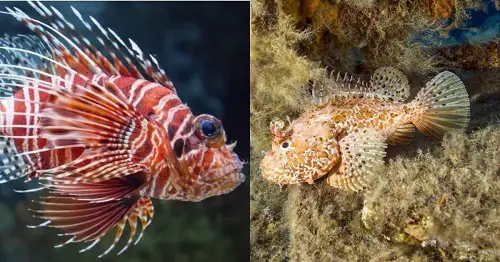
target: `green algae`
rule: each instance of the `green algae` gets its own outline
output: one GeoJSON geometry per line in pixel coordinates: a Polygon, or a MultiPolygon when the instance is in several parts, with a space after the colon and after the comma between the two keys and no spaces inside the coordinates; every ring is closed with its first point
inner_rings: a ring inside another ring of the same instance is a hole
{"type": "Polygon", "coordinates": [[[498,211],[500,200],[500,161],[497,156],[500,151],[500,76],[497,42],[457,48],[432,48],[408,43],[408,37],[419,29],[432,28],[444,34],[458,26],[466,19],[464,9],[485,7],[478,1],[441,1],[436,5],[429,5],[430,1],[375,1],[353,1],[349,4],[338,1],[279,1],[251,1],[251,145],[251,261],[500,261],[500,233],[498,211]],[[435,73],[445,69],[461,74],[471,98],[471,121],[466,134],[450,133],[441,141],[417,135],[413,144],[389,147],[386,165],[373,180],[371,186],[362,193],[349,193],[336,190],[319,181],[312,185],[286,186],[281,188],[262,179],[258,167],[264,151],[270,148],[269,121],[275,117],[297,117],[310,103],[310,89],[327,84],[329,70],[336,70],[364,75],[381,66],[395,66],[407,74],[414,95],[435,73]],[[455,22],[447,27],[435,27],[445,17],[453,17],[455,22]]]}

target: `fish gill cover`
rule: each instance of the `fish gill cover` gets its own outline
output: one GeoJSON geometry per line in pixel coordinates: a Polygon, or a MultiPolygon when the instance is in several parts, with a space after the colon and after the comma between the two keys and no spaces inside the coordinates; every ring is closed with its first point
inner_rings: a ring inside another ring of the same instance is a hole
{"type": "Polygon", "coordinates": [[[251,0],[250,58],[251,62],[251,201],[250,205],[251,237],[251,261],[498,261],[500,257],[500,225],[498,209],[500,202],[500,163],[498,159],[500,131],[500,34],[499,29],[500,1],[387,1],[251,0]],[[466,132],[450,132],[442,139],[428,138],[418,131],[409,145],[388,146],[384,165],[375,175],[365,191],[355,193],[338,190],[319,180],[312,184],[280,186],[263,179],[259,166],[265,154],[272,147],[270,124],[276,117],[283,119],[285,125],[315,107],[320,91],[332,85],[338,72],[348,72],[365,79],[379,68],[389,66],[400,70],[408,77],[411,100],[422,87],[438,73],[446,70],[455,73],[463,81],[470,100],[470,121],[466,132]]]}
{"type": "MultiPolygon", "coordinates": [[[[229,142],[238,141],[235,151],[243,161],[248,159],[249,146],[248,139],[248,79],[248,3],[183,3],[95,2],[47,3],[55,7],[86,37],[98,42],[73,13],[71,5],[88,21],[88,16],[93,16],[102,26],[111,28],[124,39],[132,38],[144,52],[152,53],[171,79],[182,102],[189,105],[194,115],[209,113],[221,119],[229,142]]],[[[241,261],[249,258],[248,233],[248,181],[231,193],[196,203],[169,201],[154,201],[154,218],[139,243],[117,257],[116,253],[127,243],[130,229],[126,226],[121,240],[111,254],[103,257],[102,261],[206,261],[207,257],[220,261],[241,261]]],[[[30,229],[25,226],[44,222],[35,218],[28,208],[37,209],[37,203],[31,203],[41,193],[19,194],[12,189],[27,190],[37,187],[36,183],[24,183],[22,179],[3,184],[0,188],[0,261],[12,262],[16,261],[93,261],[110,246],[115,234],[111,232],[91,250],[83,253],[77,252],[90,244],[73,244],[57,249],[53,247],[71,238],[57,235],[60,231],[49,228],[30,229]]],[[[1,44],[18,41],[11,37],[19,34],[33,35],[26,25],[7,14],[1,14],[2,33],[8,33],[1,44]]],[[[220,126],[212,118],[202,117],[199,125],[205,134],[220,136],[220,126]],[[215,123],[215,129],[206,126],[215,123]]],[[[7,7],[17,7],[30,16],[40,19],[40,15],[25,2],[3,2],[0,9],[5,12],[7,7]]],[[[2,96],[9,96],[8,84],[2,83],[2,96]]],[[[32,60],[12,60],[12,62],[27,61],[29,67],[32,60]]],[[[248,174],[246,164],[242,172],[248,174]]],[[[131,179],[132,184],[142,181],[131,179]]],[[[10,178],[3,173],[2,179],[10,178]]]]}

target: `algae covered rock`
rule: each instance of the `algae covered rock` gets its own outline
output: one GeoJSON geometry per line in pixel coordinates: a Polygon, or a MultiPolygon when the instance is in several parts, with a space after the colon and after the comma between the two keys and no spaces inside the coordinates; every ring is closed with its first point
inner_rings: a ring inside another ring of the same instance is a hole
{"type": "Polygon", "coordinates": [[[500,206],[500,161],[497,156],[500,149],[500,131],[498,126],[492,126],[467,136],[456,134],[446,137],[441,148],[436,149],[431,153],[420,153],[414,158],[406,159],[399,157],[392,161],[377,179],[376,186],[365,192],[365,208],[371,211],[369,216],[365,221],[372,229],[372,233],[386,236],[392,241],[402,234],[408,238],[402,242],[419,245],[425,248],[438,248],[445,258],[457,260],[468,258],[482,261],[500,258],[500,220],[498,207],[500,206]]]}
{"type": "Polygon", "coordinates": [[[445,46],[438,45],[457,35],[459,28],[467,21],[471,8],[482,12],[491,11],[494,2],[479,1],[293,1],[251,0],[251,32],[251,142],[252,146],[251,211],[252,261],[500,261],[500,224],[498,213],[500,201],[500,161],[498,157],[500,150],[500,72],[498,68],[498,40],[474,44],[453,43],[445,46]],[[384,66],[392,66],[400,69],[409,77],[412,98],[430,76],[443,69],[456,72],[465,84],[471,100],[471,120],[466,134],[450,133],[443,140],[427,139],[418,133],[412,144],[390,147],[385,166],[372,181],[369,189],[359,194],[341,192],[321,183],[280,188],[263,180],[258,167],[264,151],[269,150],[270,144],[269,122],[275,117],[298,117],[311,101],[311,91],[315,86],[328,85],[329,71],[340,71],[358,74],[371,74],[375,69],[384,66]],[[422,31],[437,34],[437,38],[424,38],[422,31]]]}

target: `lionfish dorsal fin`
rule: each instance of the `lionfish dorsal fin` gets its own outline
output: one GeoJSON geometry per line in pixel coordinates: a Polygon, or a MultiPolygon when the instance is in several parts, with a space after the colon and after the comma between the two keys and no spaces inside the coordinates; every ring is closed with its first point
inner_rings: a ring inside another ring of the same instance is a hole
{"type": "Polygon", "coordinates": [[[103,47],[110,59],[104,54],[81,33],[75,30],[75,26],[66,19],[54,6],[47,7],[42,3],[37,1],[28,3],[41,15],[45,22],[32,18],[17,8],[11,9],[7,7],[8,13],[24,23],[44,41],[49,48],[56,60],[62,62],[78,72],[84,75],[104,73],[109,76],[113,75],[128,76],[140,79],[156,82],[169,88],[174,89],[173,85],[163,69],[161,69],[157,60],[151,55],[148,56],[143,53],[136,43],[129,39],[130,45],[128,45],[112,30],[108,28],[104,29],[93,17],[90,17],[91,22],[87,22],[80,13],[76,9],[72,7],[74,14],[103,47]]]}
{"type": "Polygon", "coordinates": [[[23,87],[20,87],[24,81],[19,77],[6,77],[9,76],[25,76],[39,79],[43,77],[38,73],[29,69],[36,69],[45,72],[54,73],[54,69],[50,63],[40,57],[31,55],[25,52],[20,52],[17,50],[28,50],[35,53],[42,54],[46,54],[47,50],[45,46],[34,36],[19,35],[13,36],[6,35],[0,39],[0,72],[2,76],[0,79],[0,98],[6,97],[10,97],[23,87]]]}

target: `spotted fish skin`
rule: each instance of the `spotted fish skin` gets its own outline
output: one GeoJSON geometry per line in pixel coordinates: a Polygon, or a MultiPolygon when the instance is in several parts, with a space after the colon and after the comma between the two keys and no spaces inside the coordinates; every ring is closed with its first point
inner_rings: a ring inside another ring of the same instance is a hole
{"type": "Polygon", "coordinates": [[[451,130],[462,130],[467,126],[469,119],[469,99],[464,85],[456,75],[447,71],[440,73],[423,88],[411,102],[405,102],[409,95],[409,84],[403,73],[393,67],[379,68],[368,83],[358,82],[346,90],[343,86],[349,85],[353,79],[337,77],[337,81],[347,83],[333,91],[331,95],[313,105],[300,116],[287,126],[283,120],[275,119],[270,123],[272,138],[272,148],[261,161],[260,168],[262,176],[273,183],[284,184],[312,183],[323,176],[327,176],[326,182],[333,187],[345,190],[359,191],[366,187],[369,179],[383,163],[387,144],[406,144],[411,142],[414,135],[415,127],[427,135],[438,137],[451,130]]]}
{"type": "Polygon", "coordinates": [[[130,229],[128,240],[118,254],[124,252],[133,242],[137,243],[152,220],[154,212],[151,198],[166,200],[196,201],[231,192],[243,182],[245,177],[241,172],[243,163],[233,151],[236,143],[228,144],[221,120],[207,114],[193,115],[189,107],[180,100],[172,83],[153,56],[144,54],[137,44],[129,38],[129,45],[111,29],[102,27],[93,17],[86,18],[77,10],[72,8],[74,15],[95,37],[94,42],[84,37],[57,9],[39,2],[29,2],[41,18],[33,18],[16,8],[8,8],[0,14],[11,16],[26,25],[35,35],[6,36],[0,40],[0,183],[21,178],[39,181],[42,187],[28,191],[44,190],[48,193],[38,201],[41,208],[32,212],[44,222],[35,227],[51,226],[60,229],[68,239],[56,248],[75,242],[91,242],[81,252],[91,249],[112,229],[117,229],[113,243],[100,256],[106,255],[118,244],[127,223],[130,229]],[[140,223],[140,235],[136,235],[140,223]]]}

